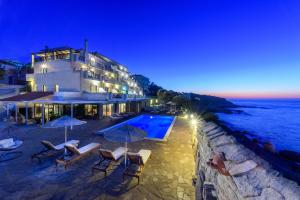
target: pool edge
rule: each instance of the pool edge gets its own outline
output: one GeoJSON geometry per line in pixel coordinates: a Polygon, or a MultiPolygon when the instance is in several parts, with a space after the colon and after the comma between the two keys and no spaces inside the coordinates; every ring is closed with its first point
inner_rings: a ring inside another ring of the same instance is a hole
{"type": "MultiPolygon", "coordinates": [[[[158,142],[166,142],[171,132],[177,118],[177,116],[172,116],[174,117],[172,121],[172,122],[168,128],[168,129],[164,137],[165,138],[160,139],[156,138],[147,138],[147,137],[144,139],[158,142]]],[[[119,126],[120,124],[124,124],[143,115],[142,113],[141,115],[134,117],[130,119],[124,121],[120,123],[118,123],[114,125],[103,129],[96,132],[96,135],[102,135],[103,133],[104,132],[113,128],[117,126],[117,125],[119,126]]]]}

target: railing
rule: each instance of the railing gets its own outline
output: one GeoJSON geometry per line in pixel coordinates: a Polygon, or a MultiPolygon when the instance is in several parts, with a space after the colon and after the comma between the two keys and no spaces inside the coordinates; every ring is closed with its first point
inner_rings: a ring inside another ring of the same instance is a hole
{"type": "Polygon", "coordinates": [[[109,93],[94,93],[84,92],[82,96],[84,96],[82,97],[88,100],[101,100],[105,101],[106,100],[110,100],[110,96],[109,93]]]}

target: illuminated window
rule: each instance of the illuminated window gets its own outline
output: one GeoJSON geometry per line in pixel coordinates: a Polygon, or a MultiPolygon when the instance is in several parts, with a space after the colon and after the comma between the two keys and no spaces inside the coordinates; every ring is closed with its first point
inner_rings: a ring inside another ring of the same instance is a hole
{"type": "Polygon", "coordinates": [[[126,112],[126,104],[124,103],[120,103],[119,106],[119,113],[122,113],[126,112]]]}
{"type": "Polygon", "coordinates": [[[42,72],[43,74],[47,73],[47,68],[42,68],[42,72]]]}
{"type": "Polygon", "coordinates": [[[95,65],[95,59],[96,58],[92,57],[89,59],[91,60],[91,64],[94,65],[95,65]]]}
{"type": "Polygon", "coordinates": [[[54,92],[59,92],[59,85],[57,84],[55,84],[54,88],[54,92]]]}
{"type": "Polygon", "coordinates": [[[42,91],[45,92],[47,91],[46,85],[42,85],[42,91]]]}
{"type": "Polygon", "coordinates": [[[112,112],[113,104],[106,104],[108,105],[103,105],[103,116],[111,116],[112,114],[112,112]]]}

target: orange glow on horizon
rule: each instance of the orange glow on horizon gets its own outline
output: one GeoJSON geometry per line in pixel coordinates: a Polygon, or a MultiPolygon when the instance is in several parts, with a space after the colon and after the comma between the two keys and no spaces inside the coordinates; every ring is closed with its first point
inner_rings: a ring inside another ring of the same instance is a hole
{"type": "Polygon", "coordinates": [[[291,93],[285,92],[280,93],[278,92],[240,92],[198,92],[196,93],[202,94],[206,94],[220,97],[227,98],[250,98],[248,99],[254,98],[252,99],[259,98],[263,99],[266,98],[292,98],[300,98],[300,90],[299,92],[295,92],[291,93]]]}

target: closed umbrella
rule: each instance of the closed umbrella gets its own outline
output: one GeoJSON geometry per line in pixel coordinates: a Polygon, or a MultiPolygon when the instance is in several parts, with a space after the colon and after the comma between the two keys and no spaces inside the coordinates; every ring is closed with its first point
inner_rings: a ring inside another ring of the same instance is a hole
{"type": "MultiPolygon", "coordinates": [[[[105,139],[114,142],[123,142],[125,143],[125,147],[127,150],[127,144],[129,143],[143,140],[147,135],[147,133],[143,130],[137,127],[126,124],[125,125],[106,131],[103,133],[105,139]]],[[[126,168],[127,156],[127,151],[125,154],[125,166],[126,168]]]]}
{"type": "MultiPolygon", "coordinates": [[[[84,121],[82,121],[75,118],[73,118],[69,116],[65,116],[61,117],[52,121],[46,123],[43,127],[44,128],[56,128],[65,127],[65,142],[67,142],[67,128],[70,127],[78,125],[81,125],[87,123],[84,121]]],[[[66,154],[66,149],[65,152],[66,154]]]]}

